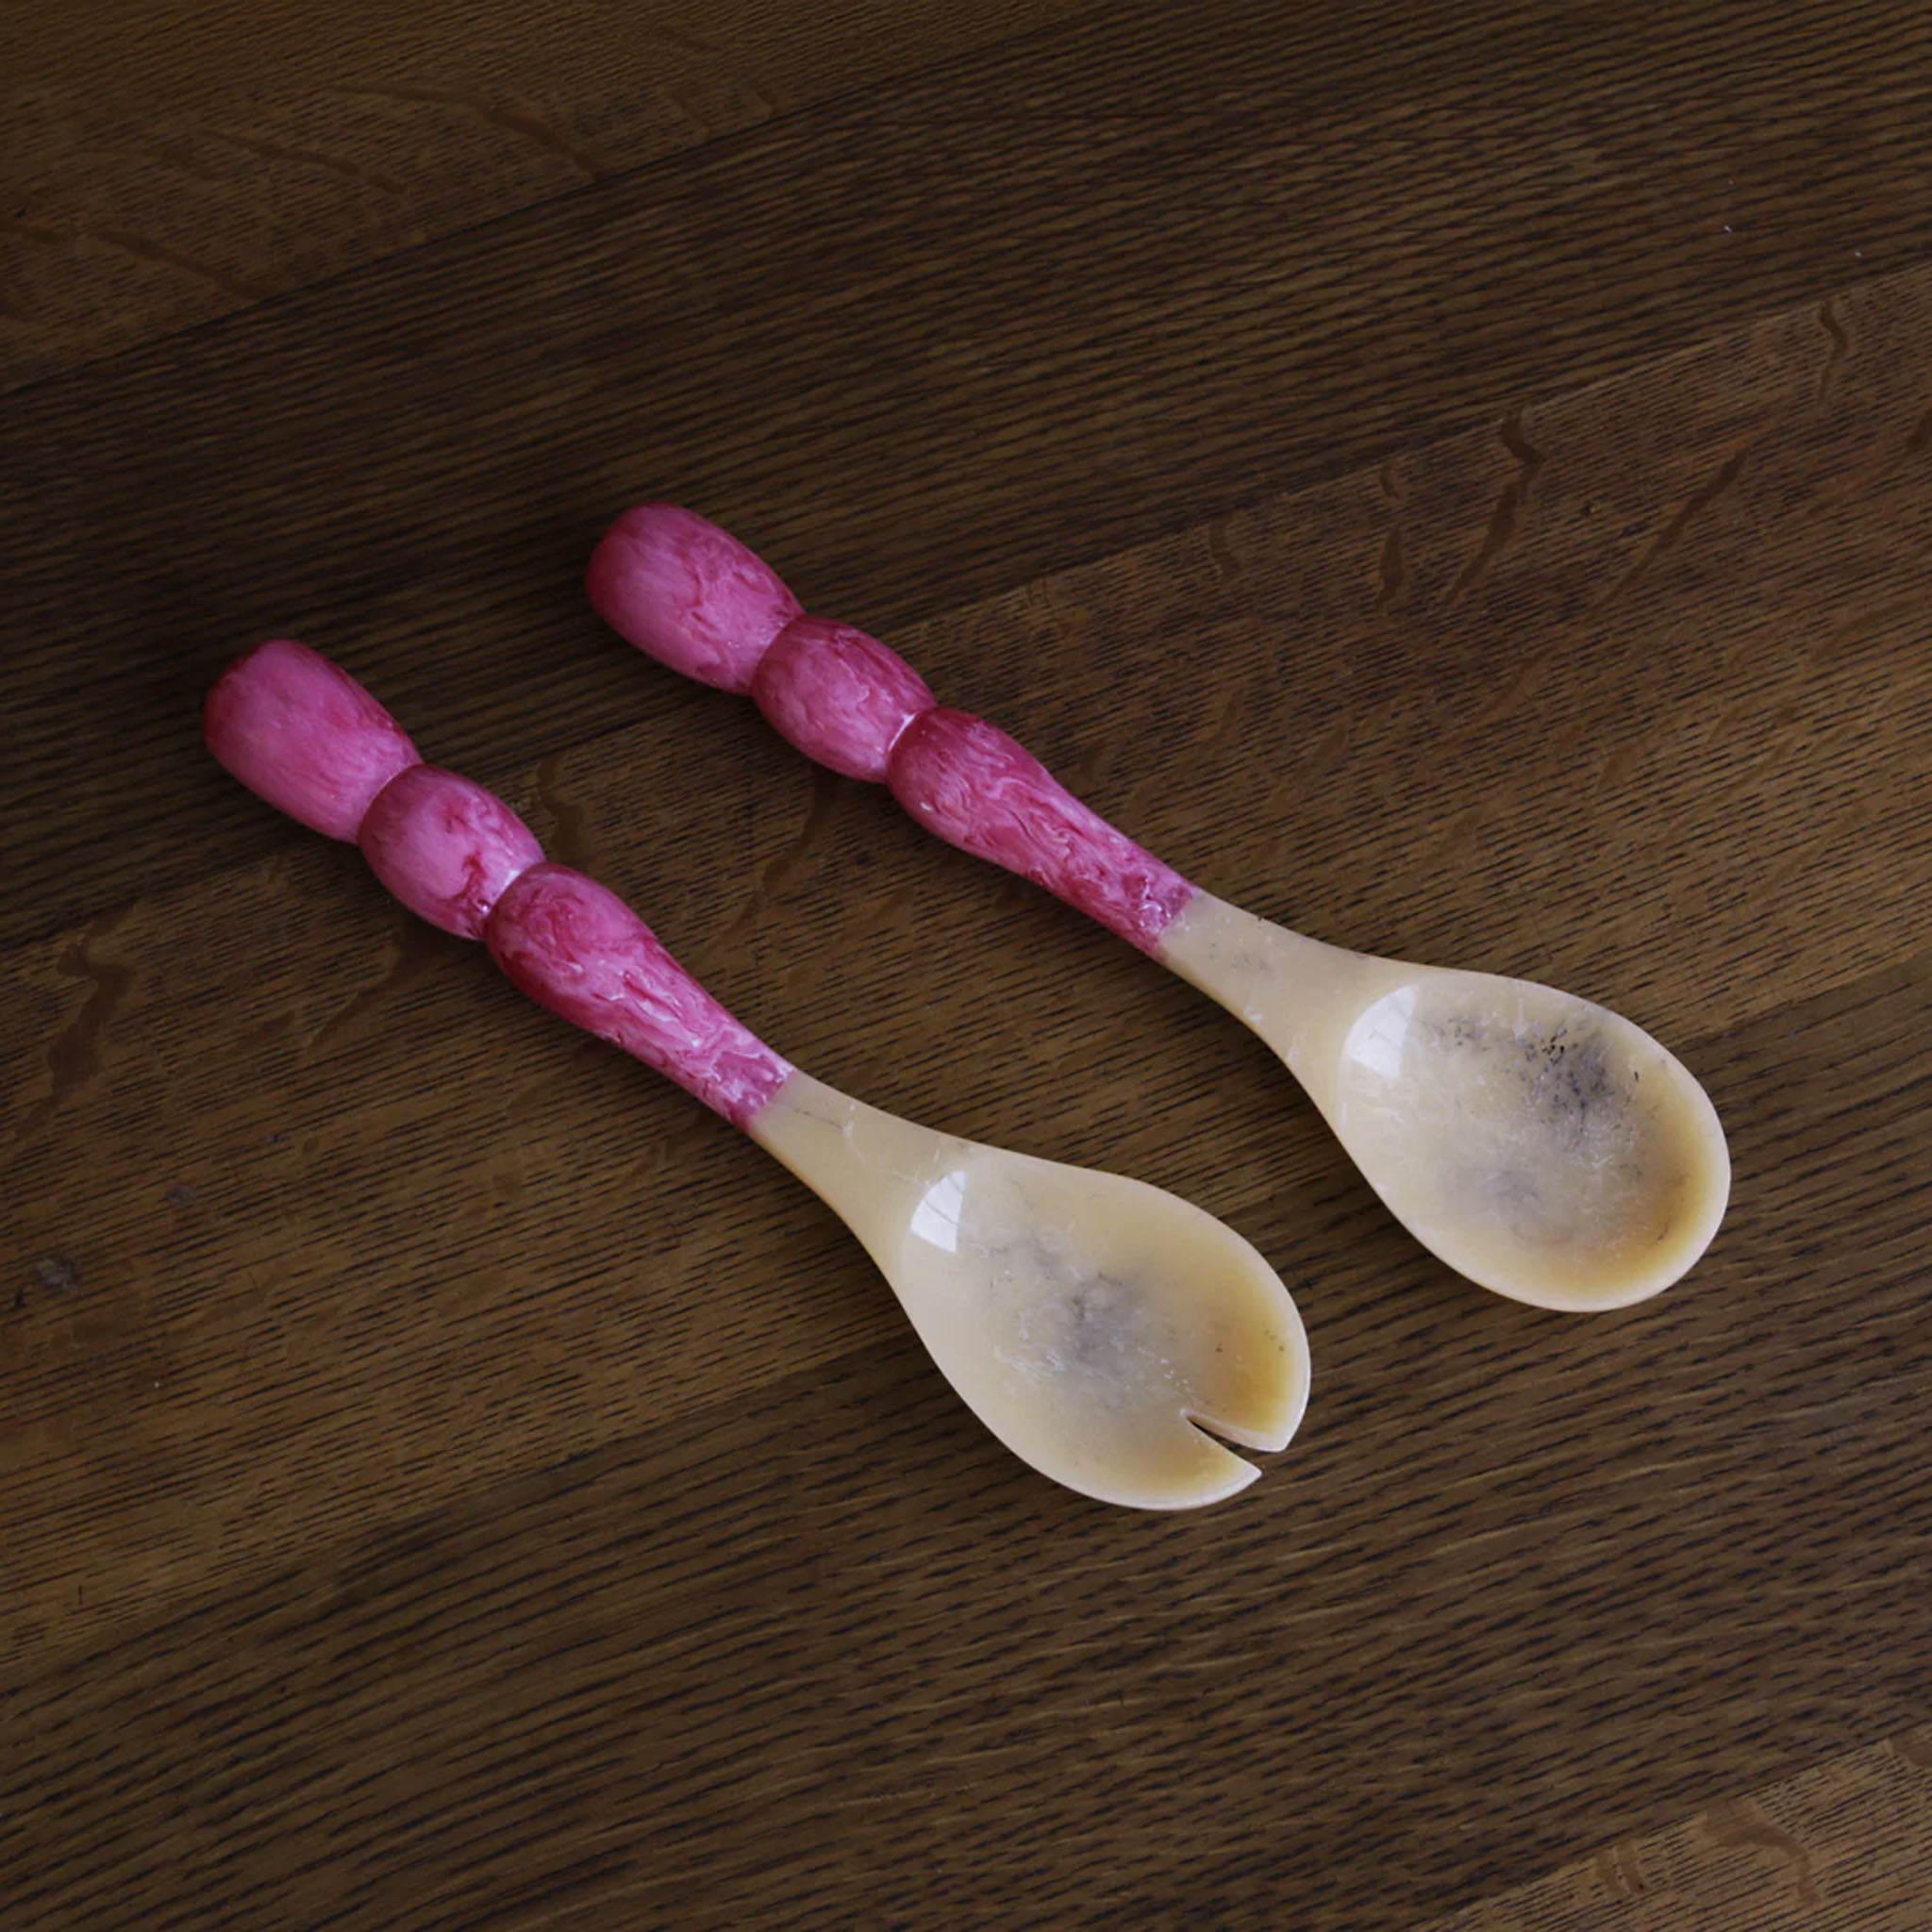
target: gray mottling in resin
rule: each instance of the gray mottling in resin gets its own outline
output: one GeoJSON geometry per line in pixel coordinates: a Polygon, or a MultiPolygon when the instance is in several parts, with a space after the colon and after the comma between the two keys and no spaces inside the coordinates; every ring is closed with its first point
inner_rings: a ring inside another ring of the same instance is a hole
{"type": "Polygon", "coordinates": [[[1074,1377],[1114,1386],[1124,1391],[1145,1381],[1149,1364],[1166,1365],[1157,1332],[1160,1322],[1142,1283],[1120,1273],[1095,1270],[1077,1245],[1037,1224],[1008,1241],[982,1246],[994,1299],[1006,1305],[1006,1339],[998,1353],[1013,1370],[1030,1376],[1074,1377]]]}
{"type": "Polygon", "coordinates": [[[1441,999],[1441,983],[1387,1001],[1353,1065],[1352,1091],[1363,1105],[1355,1126],[1395,1158],[1385,1191],[1399,1211],[1415,1211],[1434,1225],[1449,1216],[1474,1235],[1482,1223],[1524,1252],[1561,1253],[1574,1260],[1655,1243],[1669,1231],[1682,1178],[1657,1117],[1662,1088],[1644,1093],[1636,1034],[1583,1002],[1553,1003],[1554,1010],[1487,1011],[1441,999]]]}

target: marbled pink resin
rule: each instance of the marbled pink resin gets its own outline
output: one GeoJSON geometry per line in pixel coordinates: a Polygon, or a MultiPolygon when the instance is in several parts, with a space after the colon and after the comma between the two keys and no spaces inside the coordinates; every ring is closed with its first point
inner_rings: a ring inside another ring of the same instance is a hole
{"type": "Polygon", "coordinates": [[[259,645],[230,667],[210,691],[204,706],[204,737],[214,757],[243,785],[282,811],[331,838],[353,842],[371,801],[398,773],[420,761],[414,746],[394,720],[355,680],[325,658],[292,640],[275,640],[259,645]]]}
{"type": "Polygon", "coordinates": [[[367,691],[322,656],[291,641],[261,645],[229,669],[210,692],[203,716],[208,744],[219,762],[258,796],[331,837],[357,841],[385,887],[412,910],[448,930],[483,941],[509,978],[542,1005],[660,1071],[742,1129],[793,1071],[686,974],[636,914],[602,886],[574,870],[544,863],[539,842],[507,804],[459,774],[422,764],[399,725],[367,691]]]}
{"type": "Polygon", "coordinates": [[[595,607],[622,636],[672,668],[736,691],[748,689],[770,722],[807,755],[846,775],[885,783],[919,822],[957,846],[1025,875],[1150,953],[1196,889],[1071,795],[1010,737],[971,715],[935,707],[929,688],[906,662],[874,638],[829,620],[798,615],[798,603],[774,572],[736,539],[689,510],[655,503],[625,513],[605,536],[590,566],[589,590],[595,607]]]}
{"type": "Polygon", "coordinates": [[[625,513],[607,531],[592,556],[586,579],[591,602],[606,621],[631,643],[688,676],[736,692],[747,691],[759,659],[775,634],[801,612],[798,601],[769,566],[724,530],[693,513],[670,504],[644,504],[625,513]]]}
{"type": "Polygon", "coordinates": [[[750,691],[765,716],[785,738],[816,760],[847,776],[877,783],[885,778],[892,749],[912,720],[934,706],[932,691],[902,658],[864,632],[823,619],[803,615],[779,631],[756,670],[750,691]]]}
{"type": "Polygon", "coordinates": [[[949,842],[1031,879],[1150,953],[1166,928],[1194,894],[1191,884],[1072,796],[1017,741],[983,720],[943,707],[925,711],[908,726],[893,753],[887,779],[892,793],[916,820],[949,842]]]}
{"type": "Polygon", "coordinates": [[[566,867],[545,863],[523,874],[503,895],[489,924],[485,941],[504,974],[540,1005],[608,1041],[676,1081],[737,1126],[745,1127],[792,1071],[683,970],[633,910],[597,881],[566,867]]]}
{"type": "Polygon", "coordinates": [[[539,841],[510,808],[478,784],[442,768],[419,763],[398,774],[374,800],[359,827],[358,845],[380,882],[410,910],[446,930],[470,939],[481,939],[491,909],[512,879],[543,860],[539,841]]]}

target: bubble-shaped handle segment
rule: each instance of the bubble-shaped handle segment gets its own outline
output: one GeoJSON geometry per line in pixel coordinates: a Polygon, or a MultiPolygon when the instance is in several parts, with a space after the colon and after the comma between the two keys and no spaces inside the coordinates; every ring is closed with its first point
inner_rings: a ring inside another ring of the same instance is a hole
{"type": "Polygon", "coordinates": [[[627,641],[674,669],[733,691],[748,691],[780,733],[816,760],[846,775],[886,784],[912,815],[945,841],[1035,881],[1149,953],[1197,889],[1076,799],[1014,741],[986,722],[936,705],[925,682],[889,647],[854,627],[801,613],[797,600],[769,565],[727,532],[682,507],[654,502],[625,512],[601,540],[587,574],[591,598],[601,615],[627,641]]]}
{"type": "Polygon", "coordinates": [[[544,858],[541,845],[518,815],[481,785],[442,768],[419,763],[396,775],[375,797],[363,819],[357,842],[383,886],[419,916],[461,937],[480,941],[495,907],[512,882],[544,858]]]}
{"type": "Polygon", "coordinates": [[[515,813],[487,790],[458,774],[425,765],[400,724],[362,686],[325,657],[290,639],[260,644],[229,668],[211,690],[204,708],[204,737],[217,759],[248,789],[305,824],[359,847],[387,890],[421,917],[461,937],[479,939],[491,908],[513,877],[542,858],[541,845],[515,813]]]}
{"type": "Polygon", "coordinates": [[[500,900],[484,937],[492,957],[514,984],[547,1009],[614,1044],[668,1076],[740,1128],[746,1127],[792,1070],[687,974],[630,907],[591,878],[566,867],[544,862],[521,874],[500,900]]]}
{"type": "Polygon", "coordinates": [[[212,690],[204,710],[205,738],[217,760],[258,795],[316,829],[358,844],[382,884],[413,911],[460,937],[482,940],[508,976],[541,1004],[664,1073],[737,1126],[745,1127],[793,1070],[699,987],[624,902],[582,874],[543,862],[541,845],[508,804],[459,774],[424,764],[393,718],[349,675],[306,646],[285,640],[259,646],[229,668],[212,690]]]}
{"type": "Polygon", "coordinates": [[[783,736],[812,758],[845,775],[875,783],[886,779],[893,750],[912,721],[931,709],[935,699],[924,681],[894,652],[861,631],[825,620],[806,616],[795,619],[777,633],[755,671],[750,691],[765,716],[783,736]]]}
{"type": "Polygon", "coordinates": [[[946,708],[934,708],[916,717],[896,744],[887,776],[892,794],[919,823],[955,845],[1031,879],[1149,953],[1195,891],[1191,884],[1102,819],[1068,791],[1014,740],[982,719],[946,708]]]}

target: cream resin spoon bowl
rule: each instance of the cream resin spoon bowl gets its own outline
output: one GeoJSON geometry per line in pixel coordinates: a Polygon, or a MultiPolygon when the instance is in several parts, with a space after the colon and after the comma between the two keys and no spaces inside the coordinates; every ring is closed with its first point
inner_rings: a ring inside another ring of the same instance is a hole
{"type": "Polygon", "coordinates": [[[1532,1305],[1565,1310],[1607,1309],[1645,1299],[1676,1281],[1703,1254],[1725,1211],[1730,1166],[1721,1124],[1704,1090],[1677,1059],[1635,1024],[1600,1006],[1530,981],[1370,958],[1309,940],[1198,891],[1163,933],[1158,958],[1244,1021],[1290,1067],[1385,1204],[1422,1243],[1476,1284],[1532,1305]]]}
{"type": "Polygon", "coordinates": [[[939,706],[917,673],[873,637],[808,614],[771,568],[726,532],[677,506],[652,503],[627,512],[605,534],[589,569],[589,591],[599,612],[630,642],[688,676],[753,697],[775,728],[810,756],[848,775],[886,784],[915,819],[952,843],[1035,880],[1150,954],[1243,1020],[1290,1067],[1391,1211],[1441,1259],[1481,1286],[1526,1303],[1564,1310],[1607,1309],[1666,1289],[1698,1259],[1717,1230],[1728,1198],[1729,1160],[1723,1130],[1707,1094],[1679,1061],[1637,1026],[1600,1007],[1532,982],[1367,958],[1289,931],[1207,894],[1076,801],[1015,741],[985,721],[939,706]]]}

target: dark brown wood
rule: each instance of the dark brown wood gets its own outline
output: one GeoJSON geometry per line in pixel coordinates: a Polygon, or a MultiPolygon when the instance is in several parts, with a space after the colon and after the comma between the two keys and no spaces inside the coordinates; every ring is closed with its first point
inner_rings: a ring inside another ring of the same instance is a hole
{"type": "MultiPolygon", "coordinates": [[[[1177,9],[1100,22],[844,101],[617,180],[17,398],[8,414],[13,512],[0,522],[20,704],[0,780],[0,814],[32,813],[37,833],[0,879],[0,919],[38,933],[287,841],[200,759],[190,726],[200,691],[227,655],[276,627],[313,636],[412,708],[446,717],[448,755],[476,764],[564,752],[585,731],[643,722],[688,736],[693,698],[639,679],[587,613],[581,562],[612,508],[652,493],[688,498],[761,541],[814,600],[879,629],[935,613],[1360,463],[1920,257],[1932,236],[1918,158],[1932,56],[1917,8],[1620,9],[1613,27],[1524,6],[1420,9],[1390,0],[1382,25],[1361,8],[1177,9]],[[114,766],[80,754],[112,707],[114,766]],[[117,836],[130,812],[156,829],[144,847],[117,836]]],[[[744,741],[703,730],[721,785],[734,783],[744,741]]]]}
{"type": "Polygon", "coordinates": [[[1594,1926],[1596,1848],[1643,1838],[1618,1882],[1681,1874],[1682,1923],[1731,1932],[1778,1925],[1738,1865],[1807,1844],[1821,1923],[1896,1927],[1932,1845],[1874,1811],[1923,1777],[1932,1654],[1924,1249],[1932,937],[1932,276],[1917,108],[1932,38],[1907,8],[1458,9],[1376,38],[1373,15],[1261,7],[1110,12],[794,114],[15,394],[6,430],[9,871],[0,885],[0,1921],[14,1925],[1410,1925],[1594,1926]],[[881,1105],[985,1140],[1142,1174],[1229,1219],[1294,1286],[1317,1352],[1309,1423],[1251,1492],[1199,1517],[1141,1519],[1056,1491],[997,1449],[931,1371],[863,1255],[798,1186],[674,1090],[519,1001],[475,949],[409,923],[344,850],[279,825],[206,762],[193,707],[227,650],[275,629],[338,652],[439,757],[502,787],[552,847],[632,895],[675,950],[785,1053],[881,1105]],[[1685,1053],[1732,1131],[1735,1208],[1707,1262],[1657,1305],[1574,1323],[1482,1296],[1394,1228],[1281,1072],[1232,1021],[1055,903],[925,839],[879,794],[812,771],[740,702],[682,684],[598,632],[576,579],[604,516],[658,491],[735,520],[830,613],[876,624],[946,697],[1008,723],[1104,811],[1215,891],[1349,944],[1548,978],[1624,1009],[1685,1053]],[[1829,1765],[1828,1826],[1780,1810],[1829,1765]]]}
{"type": "Polygon", "coordinates": [[[574,0],[420,0],[402,9],[373,0],[270,0],[186,25],[171,0],[120,0],[61,10],[11,10],[0,20],[0,69],[9,92],[4,164],[9,198],[0,209],[0,388],[46,375],[317,282],[370,260],[549,200],[871,85],[1041,29],[1082,10],[1080,0],[850,0],[831,8],[775,0],[661,0],[612,8],[574,0]]]}
{"type": "Polygon", "coordinates": [[[1621,1840],[1516,1892],[1484,1902],[1416,1932],[1638,1932],[1662,1925],[1674,1932],[1811,1932],[1826,1923],[1866,1932],[1917,1932],[1926,1922],[1927,1845],[1932,1839],[1932,1732],[1922,1729],[1848,1755],[1747,1798],[1730,1801],[1643,1840],[1621,1840]]]}

